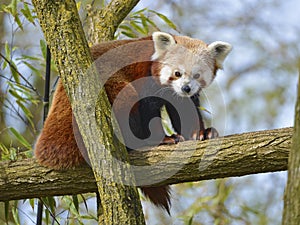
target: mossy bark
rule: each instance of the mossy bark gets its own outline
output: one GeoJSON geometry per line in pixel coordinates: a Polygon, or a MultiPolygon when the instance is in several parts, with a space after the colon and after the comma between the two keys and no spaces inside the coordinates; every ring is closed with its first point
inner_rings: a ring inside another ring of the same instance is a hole
{"type": "MultiPolygon", "coordinates": [[[[286,170],[287,168],[288,157],[291,146],[293,128],[278,129],[233,135],[218,139],[206,141],[187,141],[174,145],[160,146],[131,152],[129,153],[131,163],[144,169],[142,166],[152,166],[152,170],[141,174],[141,170],[134,170],[140,184],[152,181],[152,186],[159,185],[175,184],[179,183],[245,175],[286,170]],[[162,180],[161,178],[167,174],[174,174],[162,180]],[[181,169],[176,165],[182,165],[181,169]]],[[[77,168],[73,170],[55,171],[41,166],[36,163],[34,159],[28,159],[20,161],[0,163],[0,201],[47,196],[85,193],[97,191],[95,179],[91,170],[88,166],[77,168]]]]}
{"type": "MultiPolygon", "coordinates": [[[[114,140],[113,124],[110,104],[107,98],[105,91],[98,92],[97,82],[87,74],[96,76],[96,72],[93,68],[89,49],[78,14],[75,1],[71,0],[33,0],[39,21],[55,62],[60,73],[64,86],[69,97],[79,130],[88,153],[94,174],[100,196],[103,209],[103,221],[99,221],[99,224],[145,224],[142,209],[137,190],[135,186],[135,180],[128,161],[128,155],[124,146],[114,140]],[[122,164],[115,164],[115,159],[122,161],[122,164]],[[97,97],[99,93],[99,101],[93,102],[97,97]],[[97,118],[95,119],[95,114],[96,112],[97,118]],[[85,82],[89,80],[93,82],[85,82]]],[[[102,27],[104,33],[108,28],[102,27]]],[[[116,13],[114,16],[119,17],[116,13]]]]}
{"type": "Polygon", "coordinates": [[[112,0],[104,9],[100,10],[90,9],[88,15],[88,36],[89,42],[94,44],[100,42],[98,41],[112,40],[114,36],[115,31],[119,25],[128,14],[139,1],[140,0],[112,0]]]}
{"type": "Polygon", "coordinates": [[[295,121],[294,132],[292,142],[292,148],[289,156],[288,167],[288,180],[286,189],[285,193],[283,218],[282,225],[300,225],[300,61],[299,63],[299,75],[298,88],[297,101],[295,109],[295,121]]]}

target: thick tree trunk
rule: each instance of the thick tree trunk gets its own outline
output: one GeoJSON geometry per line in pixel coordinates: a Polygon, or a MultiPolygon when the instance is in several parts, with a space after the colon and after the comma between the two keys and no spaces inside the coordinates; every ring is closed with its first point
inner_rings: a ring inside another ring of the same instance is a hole
{"type": "MultiPolygon", "coordinates": [[[[138,151],[134,151],[129,154],[131,163],[137,166],[134,171],[139,185],[144,185],[148,183],[152,183],[152,185],[173,184],[179,183],[245,175],[286,170],[289,152],[290,152],[293,129],[291,128],[279,129],[247,133],[206,141],[189,141],[180,143],[176,145],[159,146],[138,151]]],[[[93,174],[89,167],[83,167],[71,170],[57,171],[45,168],[37,164],[34,159],[30,159],[14,162],[0,162],[0,201],[57,195],[62,195],[95,192],[97,188],[93,174]]]]}
{"type": "Polygon", "coordinates": [[[300,225],[300,61],[299,63],[299,75],[298,88],[297,101],[295,111],[295,121],[294,132],[292,142],[292,148],[289,156],[288,167],[288,180],[285,194],[284,203],[283,221],[282,224],[285,225],[300,225]]]}
{"type": "MultiPolygon", "coordinates": [[[[33,1],[41,26],[55,62],[57,66],[66,91],[70,99],[73,111],[84,145],[87,150],[94,174],[100,196],[103,209],[103,220],[98,223],[113,224],[145,224],[142,209],[135,183],[134,177],[129,164],[127,151],[123,145],[115,141],[113,134],[114,122],[111,115],[111,108],[105,92],[97,90],[99,82],[94,82],[96,73],[92,66],[92,62],[89,50],[79,18],[75,1],[69,0],[62,1],[58,0],[51,1],[47,0],[33,0],[33,1]],[[101,101],[96,101],[98,95],[101,101]],[[124,163],[115,163],[119,160],[124,163]]],[[[105,26],[102,31],[105,33],[105,26]]],[[[118,17],[118,13],[113,16],[118,17]]]]}

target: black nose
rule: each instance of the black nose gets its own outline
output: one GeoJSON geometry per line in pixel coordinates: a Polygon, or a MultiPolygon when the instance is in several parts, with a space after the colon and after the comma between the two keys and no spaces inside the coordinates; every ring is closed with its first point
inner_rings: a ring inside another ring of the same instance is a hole
{"type": "Polygon", "coordinates": [[[188,85],[184,85],[181,89],[183,92],[188,93],[192,90],[191,89],[188,85]]]}

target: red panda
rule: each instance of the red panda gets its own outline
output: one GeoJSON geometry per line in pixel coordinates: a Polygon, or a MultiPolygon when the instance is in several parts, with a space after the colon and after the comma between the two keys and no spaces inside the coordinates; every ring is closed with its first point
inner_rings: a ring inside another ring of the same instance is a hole
{"type": "MultiPolygon", "coordinates": [[[[113,54],[113,58],[108,58],[109,63],[117,67],[118,60],[129,59],[134,62],[116,71],[109,77],[104,85],[110,102],[113,106],[113,110],[120,127],[127,150],[139,148],[146,145],[175,144],[181,141],[193,139],[203,140],[219,136],[214,128],[205,129],[199,109],[199,91],[211,84],[215,77],[218,69],[222,68],[223,61],[231,50],[231,45],[220,41],[207,45],[203,41],[184,36],[176,36],[161,32],[154,32],[152,36],[139,39],[114,41],[98,44],[91,48],[91,53],[97,67],[101,68],[101,63],[97,64],[97,60],[109,51],[123,49],[113,54]],[[161,109],[165,105],[175,132],[171,137],[165,134],[161,121],[161,109]],[[130,46],[129,51],[125,46],[130,46]]],[[[47,119],[35,146],[35,157],[40,164],[55,169],[63,169],[75,167],[86,162],[77,146],[72,125],[72,110],[61,81],[59,81],[47,119]]],[[[170,208],[170,200],[169,185],[160,187],[141,187],[144,194],[155,204],[164,208],[169,212],[170,208]]]]}

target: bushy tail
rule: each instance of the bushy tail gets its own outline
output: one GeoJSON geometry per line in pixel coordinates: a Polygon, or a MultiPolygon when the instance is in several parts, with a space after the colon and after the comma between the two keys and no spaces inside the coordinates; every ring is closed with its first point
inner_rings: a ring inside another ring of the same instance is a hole
{"type": "Polygon", "coordinates": [[[141,189],[144,195],[149,198],[151,202],[155,204],[155,205],[164,208],[170,215],[170,186],[161,186],[159,187],[141,187],[141,189]]]}

